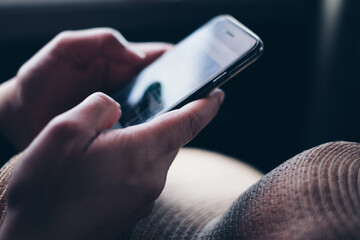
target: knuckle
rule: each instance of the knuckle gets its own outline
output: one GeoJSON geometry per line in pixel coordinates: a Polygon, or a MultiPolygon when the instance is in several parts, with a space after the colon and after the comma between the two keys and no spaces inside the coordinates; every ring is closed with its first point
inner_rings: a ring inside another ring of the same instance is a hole
{"type": "Polygon", "coordinates": [[[108,38],[106,37],[112,38],[116,36],[114,35],[118,34],[118,31],[116,29],[109,27],[103,27],[105,28],[101,28],[101,33],[103,37],[108,38]]]}
{"type": "Polygon", "coordinates": [[[60,33],[52,40],[50,44],[52,53],[57,57],[61,59],[66,59],[73,54],[74,48],[72,39],[74,39],[75,33],[74,31],[64,31],[60,33]]]}
{"type": "Polygon", "coordinates": [[[187,139],[190,140],[194,138],[199,132],[202,129],[203,121],[202,117],[197,113],[189,109],[188,108],[186,115],[187,116],[184,122],[184,131],[187,135],[187,139]]]}
{"type": "MultiPolygon", "coordinates": [[[[28,68],[28,64],[26,62],[25,64],[21,66],[18,70],[16,74],[17,77],[25,76],[28,68]]],[[[22,87],[24,85],[24,81],[20,81],[19,83],[22,87]]]]}
{"type": "Polygon", "coordinates": [[[57,34],[56,38],[63,39],[65,39],[71,36],[73,32],[74,31],[66,30],[64,31],[63,31],[57,34]]]}
{"type": "Polygon", "coordinates": [[[68,119],[66,119],[62,116],[61,115],[56,117],[49,123],[49,131],[50,135],[60,139],[67,139],[72,137],[78,133],[81,129],[81,125],[76,121],[68,119]]]}
{"type": "Polygon", "coordinates": [[[68,42],[71,37],[72,39],[73,33],[74,35],[73,31],[67,30],[68,31],[63,31],[58,34],[55,38],[56,45],[59,46],[69,43],[68,42]]]}
{"type": "Polygon", "coordinates": [[[112,28],[103,28],[101,34],[100,32],[100,37],[103,43],[106,42],[110,42],[119,40],[118,39],[119,34],[120,36],[119,32],[112,28]]]}
{"type": "Polygon", "coordinates": [[[122,35],[116,30],[111,28],[103,28],[101,32],[99,37],[103,51],[104,51],[109,47],[107,46],[112,46],[116,45],[117,47],[121,47],[125,48],[124,43],[124,39],[122,35]]]}
{"type": "Polygon", "coordinates": [[[118,120],[120,116],[118,103],[110,97],[107,95],[101,92],[97,92],[91,95],[93,107],[92,107],[95,112],[98,112],[104,116],[108,116],[104,120],[104,122],[107,122],[109,128],[118,120]]]}
{"type": "Polygon", "coordinates": [[[96,92],[91,95],[91,97],[96,104],[101,107],[103,107],[116,106],[115,101],[105,94],[101,92],[96,92]]]}

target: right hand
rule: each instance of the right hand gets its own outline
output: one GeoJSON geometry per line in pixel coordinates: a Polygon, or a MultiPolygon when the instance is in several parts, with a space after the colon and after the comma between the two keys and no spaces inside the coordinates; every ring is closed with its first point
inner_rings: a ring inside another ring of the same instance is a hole
{"type": "Polygon", "coordinates": [[[168,170],[179,149],[197,135],[211,120],[216,114],[223,100],[223,93],[217,89],[207,97],[190,103],[182,108],[162,115],[146,123],[131,127],[103,132],[108,129],[120,118],[121,112],[119,105],[105,94],[95,93],[74,108],[54,118],[35,139],[25,151],[10,180],[8,188],[8,207],[0,233],[1,239],[114,239],[122,234],[133,224],[151,211],[155,200],[160,194],[164,186],[168,170]]]}

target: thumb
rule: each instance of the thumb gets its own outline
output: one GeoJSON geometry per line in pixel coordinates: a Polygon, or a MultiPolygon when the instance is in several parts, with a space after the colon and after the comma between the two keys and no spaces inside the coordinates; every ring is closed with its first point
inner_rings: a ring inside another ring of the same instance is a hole
{"type": "Polygon", "coordinates": [[[66,112],[54,118],[45,128],[35,140],[32,145],[51,145],[60,147],[61,146],[71,144],[75,149],[82,150],[101,132],[112,127],[120,117],[121,114],[120,105],[111,98],[103,93],[98,92],[91,95],[78,105],[66,112]]]}
{"type": "Polygon", "coordinates": [[[96,92],[88,97],[81,103],[72,109],[60,116],[60,121],[68,121],[75,122],[75,124],[79,124],[85,129],[93,130],[97,133],[101,132],[112,127],[119,119],[121,114],[121,109],[119,103],[118,103],[106,94],[100,92],[96,92]]]}

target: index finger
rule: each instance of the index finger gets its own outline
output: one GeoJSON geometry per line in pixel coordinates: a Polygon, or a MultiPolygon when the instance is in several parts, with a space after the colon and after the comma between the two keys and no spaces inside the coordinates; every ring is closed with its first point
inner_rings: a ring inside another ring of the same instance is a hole
{"type": "Polygon", "coordinates": [[[93,61],[96,58],[105,58],[114,63],[124,63],[136,65],[142,63],[145,57],[145,53],[132,48],[130,43],[117,31],[111,28],[95,28],[91,29],[70,31],[65,31],[61,33],[52,41],[50,43],[56,53],[69,60],[72,61],[79,65],[86,65],[93,61]]]}
{"type": "Polygon", "coordinates": [[[172,47],[172,45],[167,43],[155,42],[150,42],[146,43],[130,43],[130,48],[134,51],[143,53],[145,57],[136,65],[131,65],[124,64],[126,65],[120,64],[109,64],[108,69],[108,83],[107,89],[110,91],[118,90],[122,86],[124,82],[131,79],[140,71],[155,60],[172,47]],[[118,81],[121,79],[126,81],[118,81]]]}
{"type": "Polygon", "coordinates": [[[158,58],[164,53],[172,48],[173,46],[172,44],[163,42],[147,42],[137,43],[132,42],[130,45],[132,49],[138,52],[143,52],[146,56],[141,66],[143,68],[150,64],[158,58]]]}
{"type": "Polygon", "coordinates": [[[159,156],[170,153],[178,149],[188,143],[215,117],[224,99],[224,93],[220,90],[215,90],[210,95],[205,98],[194,101],[177,110],[172,111],[164,114],[146,123],[128,128],[135,128],[130,131],[134,132],[144,140],[151,144],[154,156],[159,156]]]}

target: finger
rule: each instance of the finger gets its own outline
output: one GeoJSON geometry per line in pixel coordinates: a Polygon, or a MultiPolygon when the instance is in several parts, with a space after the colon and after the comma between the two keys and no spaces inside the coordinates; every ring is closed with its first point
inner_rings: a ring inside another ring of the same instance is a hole
{"type": "Polygon", "coordinates": [[[65,121],[76,122],[80,125],[85,129],[89,129],[93,130],[97,133],[101,132],[112,127],[119,119],[121,114],[121,109],[119,104],[114,100],[110,97],[103,93],[98,92],[91,95],[87,98],[81,103],[74,108],[63,114],[58,121],[65,121]]]}
{"type": "Polygon", "coordinates": [[[168,50],[171,49],[172,45],[167,43],[131,43],[130,46],[131,49],[137,52],[142,52],[145,56],[142,62],[138,62],[138,65],[134,65],[120,64],[113,63],[108,65],[108,80],[106,90],[110,92],[117,90],[123,85],[125,81],[119,81],[119,75],[123,79],[128,80],[130,79],[145,67],[154,61],[164,53],[168,50]]]}
{"type": "Polygon", "coordinates": [[[51,44],[53,48],[56,52],[70,61],[75,61],[76,64],[81,65],[86,65],[91,63],[95,58],[105,58],[111,62],[132,64],[137,65],[142,63],[145,57],[145,54],[139,50],[133,49],[126,39],[116,30],[109,28],[96,28],[92,29],[73,31],[66,31],[59,34],[51,44]]]}
{"type": "Polygon", "coordinates": [[[94,93],[77,106],[66,112],[56,117],[45,127],[24,152],[24,158],[31,158],[27,162],[25,168],[29,171],[37,172],[44,168],[49,168],[49,175],[58,165],[53,162],[62,162],[68,157],[66,154],[73,156],[84,152],[99,132],[109,128],[119,119],[121,114],[119,105],[109,97],[102,93],[94,93]],[[53,161],[48,161],[50,159],[53,161]]]}
{"type": "Polygon", "coordinates": [[[210,95],[205,98],[197,100],[186,105],[180,109],[169,112],[158,117],[147,123],[123,129],[125,133],[129,131],[141,137],[145,141],[151,144],[150,149],[153,149],[155,157],[161,155],[168,154],[175,151],[193,139],[216,115],[224,99],[224,93],[220,90],[215,90],[210,95]]]}
{"type": "Polygon", "coordinates": [[[86,149],[89,145],[99,133],[107,129],[111,128],[120,117],[121,114],[120,105],[105,94],[97,92],[91,95],[78,105],[66,112],[54,118],[43,131],[46,139],[60,143],[76,142],[77,149],[82,150],[86,149]]]}
{"type": "Polygon", "coordinates": [[[142,67],[144,67],[151,63],[158,58],[167,51],[171,49],[173,45],[169,43],[157,42],[150,42],[146,43],[130,43],[132,49],[136,51],[143,52],[146,56],[142,64],[142,67]]]}

